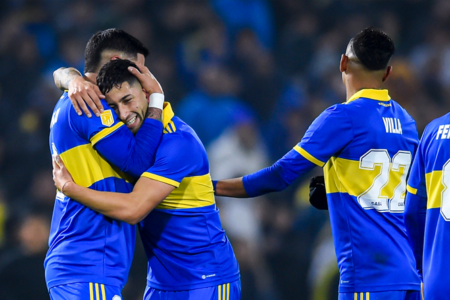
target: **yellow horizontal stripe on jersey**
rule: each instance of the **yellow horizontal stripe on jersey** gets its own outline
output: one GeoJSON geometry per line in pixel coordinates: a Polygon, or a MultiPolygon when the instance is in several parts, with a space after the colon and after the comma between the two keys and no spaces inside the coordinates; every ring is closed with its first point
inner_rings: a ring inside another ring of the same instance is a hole
{"type": "Polygon", "coordinates": [[[70,149],[60,154],[62,160],[76,183],[85,187],[89,187],[95,183],[106,178],[111,177],[122,178],[127,180],[125,175],[112,167],[93,147],[91,144],[85,144],[70,149]]]}
{"type": "Polygon", "coordinates": [[[160,209],[180,209],[197,208],[212,205],[215,203],[213,188],[210,173],[200,176],[186,177],[182,180],[178,188],[175,189],[155,208],[160,209]]]}
{"type": "Polygon", "coordinates": [[[410,187],[412,186],[407,185],[407,191],[412,194],[416,195],[417,193],[417,189],[410,187]]]}
{"type": "MultiPolygon", "coordinates": [[[[374,180],[381,173],[381,166],[375,166],[374,170],[360,169],[359,165],[359,161],[333,157],[327,162],[324,168],[325,185],[326,187],[327,193],[347,193],[350,195],[357,197],[369,189],[372,185],[374,180]]],[[[395,188],[399,185],[404,168],[400,168],[400,172],[390,170],[388,183],[381,191],[380,196],[384,196],[389,198],[393,197],[395,188]]]]}
{"type": "Polygon", "coordinates": [[[171,179],[161,176],[147,172],[145,172],[140,176],[148,178],[165,183],[176,187],[179,187],[180,183],[171,179]]]}
{"type": "Polygon", "coordinates": [[[383,90],[369,89],[364,89],[359,91],[349,98],[346,103],[350,103],[352,101],[361,98],[367,98],[372,99],[378,101],[388,101],[392,100],[388,93],[388,90],[384,89],[383,90]]]}
{"type": "Polygon", "coordinates": [[[427,194],[428,198],[427,203],[427,209],[436,208],[442,207],[441,206],[441,202],[442,192],[445,188],[443,184],[442,183],[442,171],[434,171],[425,175],[426,181],[427,194]]]}
{"type": "Polygon", "coordinates": [[[325,163],[317,159],[310,154],[305,150],[297,145],[294,148],[295,152],[296,151],[305,158],[311,162],[321,167],[323,167],[325,163]]]}
{"type": "Polygon", "coordinates": [[[90,140],[91,144],[94,145],[99,141],[112,133],[125,124],[122,122],[120,122],[115,125],[109,128],[106,128],[94,135],[90,140]]]}

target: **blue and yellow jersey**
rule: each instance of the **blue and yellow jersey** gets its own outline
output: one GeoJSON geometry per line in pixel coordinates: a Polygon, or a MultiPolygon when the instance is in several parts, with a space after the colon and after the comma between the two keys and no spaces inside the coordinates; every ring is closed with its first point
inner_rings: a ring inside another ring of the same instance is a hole
{"type": "MultiPolygon", "coordinates": [[[[415,209],[419,214],[421,209],[426,212],[425,229],[425,234],[423,238],[423,228],[416,231],[408,228],[408,232],[413,241],[420,241],[416,248],[421,255],[423,250],[423,276],[426,299],[443,299],[448,298],[450,287],[448,279],[448,271],[450,267],[450,260],[447,255],[450,251],[450,136],[450,113],[431,122],[424,131],[408,180],[408,201],[423,201],[423,204],[411,203],[411,208],[415,209]]],[[[416,219],[413,211],[414,220],[416,219]]]]}
{"type": "Polygon", "coordinates": [[[418,144],[418,136],[415,122],[403,108],[389,97],[388,90],[374,90],[366,89],[358,92],[345,103],[332,106],[323,112],[312,124],[301,141],[294,149],[311,162],[324,168],[324,172],[331,225],[340,273],[340,292],[368,292],[396,290],[420,290],[420,280],[415,270],[415,263],[413,253],[407,238],[403,217],[407,175],[418,144]]]}
{"type": "Polygon", "coordinates": [[[141,237],[148,259],[148,269],[147,284],[151,287],[164,290],[186,290],[207,287],[231,282],[239,279],[239,267],[231,245],[221,225],[218,209],[216,207],[213,189],[209,171],[209,165],[205,149],[193,129],[173,114],[170,104],[166,103],[163,113],[164,134],[156,154],[155,163],[142,176],[172,185],[176,188],[139,224],[141,237]]]}
{"type": "MultiPolygon", "coordinates": [[[[133,255],[136,231],[134,226],[108,218],[69,198],[57,191],[53,214],[49,242],[49,249],[44,263],[48,288],[63,284],[82,282],[93,282],[121,287],[125,284],[133,255]]],[[[134,187],[121,171],[107,162],[105,157],[117,163],[121,170],[131,170],[137,174],[142,174],[155,156],[149,155],[146,159],[129,159],[130,155],[137,157],[135,152],[139,150],[134,136],[118,118],[116,114],[103,102],[105,110],[100,117],[78,116],[65,92],[55,107],[50,128],[50,147],[52,155],[58,153],[77,184],[100,191],[129,193],[134,187]],[[138,164],[147,163],[145,168],[138,164]]],[[[140,144],[141,148],[150,147],[154,153],[159,142],[162,132],[162,122],[145,122],[143,138],[146,132],[155,136],[156,144],[147,142],[140,144]]]]}
{"type": "Polygon", "coordinates": [[[407,290],[420,290],[420,280],[415,269],[414,255],[407,238],[403,217],[405,204],[406,178],[419,141],[415,122],[403,108],[390,98],[387,90],[364,89],[352,96],[347,102],[329,107],[312,123],[300,143],[272,166],[243,178],[244,188],[249,196],[256,196],[260,194],[283,189],[298,177],[316,166],[323,166],[331,226],[340,274],[340,292],[344,293],[407,290]]]}

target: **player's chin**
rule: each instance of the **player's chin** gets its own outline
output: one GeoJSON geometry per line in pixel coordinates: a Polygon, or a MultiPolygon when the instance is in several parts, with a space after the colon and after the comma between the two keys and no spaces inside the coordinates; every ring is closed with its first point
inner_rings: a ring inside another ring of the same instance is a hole
{"type": "Polygon", "coordinates": [[[140,128],[143,122],[142,120],[138,119],[134,124],[127,126],[130,131],[134,134],[136,134],[140,128]]]}

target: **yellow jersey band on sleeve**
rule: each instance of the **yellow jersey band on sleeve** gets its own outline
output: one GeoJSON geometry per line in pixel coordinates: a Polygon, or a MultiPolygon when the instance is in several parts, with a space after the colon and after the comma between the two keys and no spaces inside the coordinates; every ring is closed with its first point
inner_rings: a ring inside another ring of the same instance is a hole
{"type": "Polygon", "coordinates": [[[294,148],[295,152],[296,151],[305,158],[311,162],[321,167],[322,167],[326,164],[325,163],[317,159],[310,154],[305,150],[297,145],[294,148]]]}
{"type": "Polygon", "coordinates": [[[412,194],[416,195],[417,193],[417,189],[410,187],[412,186],[407,185],[407,191],[412,194]]]}
{"type": "Polygon", "coordinates": [[[112,127],[103,129],[103,130],[94,135],[90,140],[91,144],[94,145],[99,141],[112,133],[125,124],[122,122],[120,122],[118,123],[112,127]]]}
{"type": "Polygon", "coordinates": [[[427,193],[427,209],[437,208],[441,207],[442,201],[442,193],[446,187],[442,184],[442,170],[436,170],[429,173],[425,174],[427,193]]]}
{"type": "Polygon", "coordinates": [[[60,154],[61,158],[77,184],[85,187],[89,187],[95,183],[109,177],[113,177],[125,179],[125,175],[117,171],[95,150],[91,144],[85,144],[70,149],[60,154]]]}
{"type": "Polygon", "coordinates": [[[157,175],[150,173],[146,172],[142,174],[141,177],[144,177],[158,181],[174,186],[177,188],[180,186],[180,183],[171,179],[157,175]]]}

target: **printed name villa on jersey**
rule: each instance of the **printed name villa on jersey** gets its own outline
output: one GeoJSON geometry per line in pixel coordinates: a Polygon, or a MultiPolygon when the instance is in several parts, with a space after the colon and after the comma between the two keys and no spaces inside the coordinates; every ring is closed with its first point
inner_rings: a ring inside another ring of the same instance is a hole
{"type": "Polygon", "coordinates": [[[402,134],[402,129],[400,120],[396,118],[388,118],[382,117],[386,130],[387,133],[393,133],[402,134]]]}
{"type": "Polygon", "coordinates": [[[406,186],[406,179],[418,142],[418,137],[415,122],[403,108],[389,97],[387,90],[374,90],[366,89],[358,92],[345,103],[332,106],[323,112],[312,124],[301,141],[294,149],[304,157],[317,165],[324,167],[324,171],[331,225],[341,277],[339,292],[368,292],[398,290],[420,290],[420,280],[416,273],[413,253],[409,245],[403,221],[403,216],[406,186]]]}

